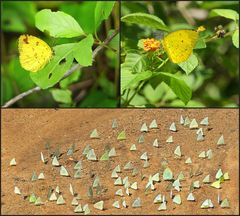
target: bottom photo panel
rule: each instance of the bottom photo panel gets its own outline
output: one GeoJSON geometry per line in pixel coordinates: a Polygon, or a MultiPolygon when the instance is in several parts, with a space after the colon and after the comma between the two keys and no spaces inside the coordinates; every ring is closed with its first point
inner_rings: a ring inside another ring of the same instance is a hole
{"type": "Polygon", "coordinates": [[[151,214],[180,215],[239,215],[239,109],[234,109],[3,109],[2,113],[1,132],[1,214],[44,215],[106,214],[110,215],[147,215],[151,214]]]}

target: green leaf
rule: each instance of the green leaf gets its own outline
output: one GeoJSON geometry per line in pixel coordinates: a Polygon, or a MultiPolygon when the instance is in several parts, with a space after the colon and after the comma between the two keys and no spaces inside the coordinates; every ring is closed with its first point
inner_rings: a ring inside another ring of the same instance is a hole
{"type": "Polygon", "coordinates": [[[204,38],[200,38],[197,42],[194,48],[195,49],[201,49],[206,48],[206,44],[204,38]]]}
{"type": "Polygon", "coordinates": [[[178,64],[186,73],[188,76],[198,65],[198,60],[197,58],[193,53],[186,61],[178,64]]]}
{"type": "Polygon", "coordinates": [[[227,9],[213,9],[210,13],[210,17],[216,16],[220,16],[230,19],[235,20],[233,21],[239,20],[239,15],[235,10],[227,9]]]}
{"type": "Polygon", "coordinates": [[[147,84],[144,88],[143,90],[144,94],[151,104],[154,104],[158,102],[163,96],[160,92],[161,92],[162,88],[161,82],[154,90],[152,86],[150,85],[152,84],[147,84]]]}
{"type": "Polygon", "coordinates": [[[239,48],[239,29],[236,29],[233,34],[232,37],[232,41],[233,43],[236,48],[239,48]]]}
{"type": "Polygon", "coordinates": [[[161,78],[163,82],[165,82],[172,90],[184,103],[186,105],[191,98],[192,96],[192,92],[191,90],[185,82],[176,75],[171,74],[166,72],[157,72],[159,73],[154,73],[154,75],[161,78]]]}
{"type": "Polygon", "coordinates": [[[43,9],[36,14],[35,19],[35,24],[38,29],[43,32],[47,30],[50,35],[50,36],[58,38],[70,38],[80,36],[85,34],[80,26],[73,17],[65,13],[60,11],[56,12],[53,12],[49,9],[43,9]]]}
{"type": "Polygon", "coordinates": [[[143,58],[143,55],[142,55],[135,53],[127,53],[125,60],[126,61],[122,64],[122,68],[123,67],[128,70],[132,72],[133,73],[138,73],[142,71],[144,66],[145,66],[145,62],[143,58]]]}
{"type": "Polygon", "coordinates": [[[121,79],[120,83],[121,89],[121,96],[124,92],[124,91],[132,80],[136,77],[137,74],[130,73],[132,72],[126,68],[128,67],[124,67],[122,63],[121,68],[121,79]]]}
{"type": "Polygon", "coordinates": [[[70,43],[68,44],[64,44],[53,47],[54,53],[55,53],[53,57],[49,63],[41,70],[35,73],[30,73],[30,75],[33,81],[39,86],[43,89],[47,89],[47,88],[51,87],[60,81],[72,64],[73,60],[73,56],[72,52],[73,52],[76,46],[76,43],[70,43]]]}
{"type": "MultiPolygon", "coordinates": [[[[184,107],[204,107],[206,106],[202,103],[198,101],[190,100],[186,106],[184,107]]],[[[180,100],[173,100],[169,105],[169,106],[174,107],[183,107],[184,105],[184,103],[180,100]]]]}
{"type": "Polygon", "coordinates": [[[142,25],[156,29],[159,29],[165,31],[169,31],[168,27],[165,24],[159,17],[150,14],[142,13],[131,13],[133,14],[129,14],[121,18],[121,21],[124,22],[135,24],[142,25]]]}
{"type": "Polygon", "coordinates": [[[72,94],[71,91],[66,89],[67,90],[57,89],[51,89],[50,91],[55,101],[62,103],[69,104],[73,103],[72,102],[71,95],[72,94]]]}
{"type": "Polygon", "coordinates": [[[150,71],[143,71],[143,72],[136,74],[136,75],[127,86],[127,87],[130,86],[128,87],[135,85],[136,85],[141,81],[147,80],[148,79],[152,76],[152,72],[150,71]]]}
{"type": "Polygon", "coordinates": [[[78,70],[72,73],[72,74],[61,81],[60,82],[60,86],[62,89],[66,89],[69,85],[77,81],[81,75],[81,71],[79,71],[79,68],[78,70]]]}
{"type": "Polygon", "coordinates": [[[73,53],[74,58],[75,58],[80,65],[85,66],[91,66],[92,64],[92,48],[94,41],[94,40],[91,34],[89,34],[86,38],[77,43],[73,53]]]}
{"type": "Polygon", "coordinates": [[[176,95],[171,89],[163,80],[160,76],[153,76],[149,81],[150,85],[151,85],[155,92],[158,91],[158,95],[161,100],[160,101],[161,104],[163,104],[168,101],[176,100],[177,96],[176,95]]]}
{"type": "Polygon", "coordinates": [[[103,20],[106,20],[111,13],[112,10],[115,3],[113,0],[113,2],[109,1],[110,2],[104,1],[98,1],[95,8],[95,30],[97,30],[97,29],[103,20]]]}

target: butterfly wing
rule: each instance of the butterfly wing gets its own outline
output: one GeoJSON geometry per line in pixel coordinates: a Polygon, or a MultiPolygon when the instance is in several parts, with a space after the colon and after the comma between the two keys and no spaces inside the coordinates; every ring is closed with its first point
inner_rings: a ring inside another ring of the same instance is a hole
{"type": "Polygon", "coordinates": [[[20,63],[22,67],[26,70],[33,72],[36,72],[42,69],[49,61],[52,56],[52,51],[48,44],[36,37],[28,35],[21,35],[18,42],[18,47],[20,55],[20,63]]]}
{"type": "Polygon", "coordinates": [[[170,59],[173,63],[180,63],[185,61],[189,58],[192,53],[194,47],[196,43],[198,37],[198,33],[196,31],[190,30],[180,30],[171,33],[164,38],[163,41],[163,46],[168,55],[170,59]]]}

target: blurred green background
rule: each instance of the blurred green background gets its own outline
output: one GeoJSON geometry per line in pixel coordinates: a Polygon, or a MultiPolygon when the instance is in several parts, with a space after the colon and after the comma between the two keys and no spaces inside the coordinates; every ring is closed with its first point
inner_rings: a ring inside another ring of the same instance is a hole
{"type": "MultiPolygon", "coordinates": [[[[94,34],[94,11],[96,3],[95,1],[29,1],[1,1],[1,22],[2,26],[1,45],[1,83],[2,81],[1,102],[2,105],[15,96],[36,86],[31,79],[28,72],[23,69],[19,64],[17,43],[18,43],[18,37],[22,34],[29,34],[40,38],[48,43],[51,47],[60,44],[73,42],[73,39],[59,39],[51,38],[38,30],[35,26],[35,14],[42,9],[50,9],[53,11],[62,11],[74,17],[85,32],[94,34]]],[[[53,88],[61,88],[71,90],[71,103],[62,103],[52,95],[50,90],[45,90],[31,94],[15,103],[12,107],[114,107],[118,106],[119,72],[118,52],[108,49],[104,49],[104,51],[100,52],[96,58],[92,66],[75,71],[72,75],[58,84],[53,88]]],[[[119,28],[119,3],[115,3],[113,10],[109,18],[102,23],[98,31],[98,36],[102,41],[115,30],[119,28]]],[[[119,42],[119,36],[116,36],[110,44],[113,49],[118,50],[119,42]]]]}
{"type": "MultiPolygon", "coordinates": [[[[181,71],[183,79],[193,91],[192,100],[186,105],[189,107],[236,107],[239,103],[239,50],[233,45],[231,35],[224,38],[220,38],[207,43],[207,48],[194,51],[198,58],[200,65],[188,76],[176,65],[170,62],[163,67],[162,71],[173,72],[181,71]]],[[[167,26],[173,31],[179,29],[188,29],[193,26],[196,27],[203,25],[206,29],[206,34],[213,35],[215,26],[222,25],[227,32],[231,32],[236,28],[236,24],[233,20],[218,16],[212,17],[210,13],[212,9],[231,9],[239,12],[239,1],[159,1],[151,1],[133,2],[125,1],[121,3],[121,17],[132,13],[141,12],[155,15],[162,19],[167,26]]],[[[184,103],[180,101],[168,86],[161,84],[155,89],[148,83],[144,85],[141,92],[135,96],[131,102],[131,106],[160,107],[183,107],[184,103]]],[[[127,52],[132,49],[137,49],[138,40],[143,38],[162,37],[163,33],[143,26],[121,22],[121,61],[123,62],[127,52]]]]}

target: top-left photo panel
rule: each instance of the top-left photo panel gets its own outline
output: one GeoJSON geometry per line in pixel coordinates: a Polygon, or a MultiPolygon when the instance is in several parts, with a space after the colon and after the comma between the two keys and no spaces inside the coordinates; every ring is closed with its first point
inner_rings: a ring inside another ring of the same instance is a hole
{"type": "Polygon", "coordinates": [[[100,107],[119,107],[119,2],[115,1],[43,1],[1,1],[1,24],[2,28],[1,41],[1,106],[5,108],[60,108],[64,107],[73,108],[87,107],[91,108],[100,107]]]}

